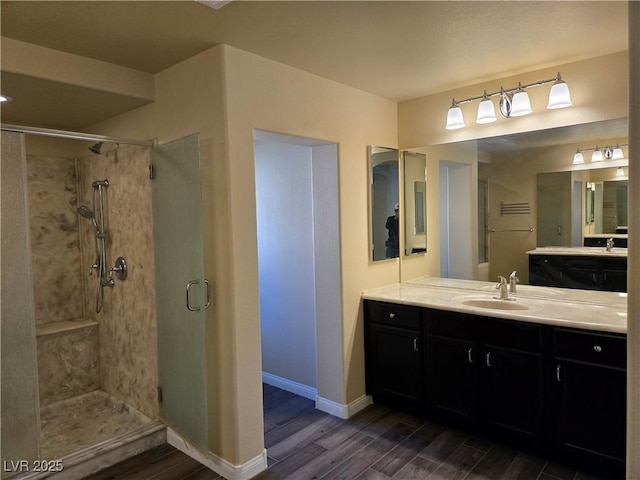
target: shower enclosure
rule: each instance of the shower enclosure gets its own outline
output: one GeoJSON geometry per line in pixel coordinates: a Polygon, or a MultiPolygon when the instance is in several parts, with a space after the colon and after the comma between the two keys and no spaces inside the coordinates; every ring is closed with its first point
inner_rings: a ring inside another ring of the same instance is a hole
{"type": "MultiPolygon", "coordinates": [[[[52,461],[52,468],[64,468],[64,478],[80,478],[100,468],[166,441],[165,425],[159,421],[156,323],[151,192],[149,177],[150,146],[109,144],[115,147],[91,153],[78,142],[44,139],[3,131],[2,136],[2,419],[2,460],[52,461]],[[65,142],[64,149],[81,154],[60,157],[45,154],[51,142],[65,142]]],[[[1,478],[44,478],[56,471],[32,472],[6,464],[1,478]]]]}

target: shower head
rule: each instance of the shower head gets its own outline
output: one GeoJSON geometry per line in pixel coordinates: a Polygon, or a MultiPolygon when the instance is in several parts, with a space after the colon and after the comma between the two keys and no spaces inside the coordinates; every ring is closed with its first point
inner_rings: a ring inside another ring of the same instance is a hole
{"type": "Polygon", "coordinates": [[[93,211],[88,206],[84,205],[81,205],[77,210],[80,215],[86,218],[90,219],[95,220],[94,217],[93,211]]]}
{"type": "Polygon", "coordinates": [[[103,144],[103,142],[99,142],[94,145],[89,147],[88,147],[90,151],[96,154],[100,154],[101,149],[103,144]]]}

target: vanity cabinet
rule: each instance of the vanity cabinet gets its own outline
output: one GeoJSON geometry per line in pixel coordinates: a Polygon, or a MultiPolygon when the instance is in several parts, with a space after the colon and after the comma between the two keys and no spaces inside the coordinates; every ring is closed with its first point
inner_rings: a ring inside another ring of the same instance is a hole
{"type": "Polygon", "coordinates": [[[428,308],[364,300],[365,351],[367,391],[375,402],[471,431],[575,465],[582,469],[595,471],[607,478],[622,478],[624,474],[626,431],[626,335],[563,327],[428,308]]]}
{"type": "Polygon", "coordinates": [[[484,432],[499,438],[525,445],[536,446],[542,443],[544,431],[543,386],[542,326],[435,310],[426,310],[427,399],[429,412],[434,416],[445,421],[484,432]]]}
{"type": "Polygon", "coordinates": [[[560,328],[553,328],[552,340],[553,344],[551,395],[553,404],[550,429],[555,433],[554,442],[556,451],[578,463],[585,463],[606,472],[624,473],[626,428],[626,339],[624,335],[607,334],[560,328]]]}
{"type": "Polygon", "coordinates": [[[594,290],[615,291],[626,292],[627,284],[627,258],[615,257],[579,255],[545,255],[529,254],[529,284],[535,285],[594,290]]]}
{"type": "Polygon", "coordinates": [[[419,414],[424,413],[424,366],[421,308],[386,303],[365,301],[364,308],[365,316],[365,356],[367,393],[372,396],[375,402],[404,411],[419,414]]]}

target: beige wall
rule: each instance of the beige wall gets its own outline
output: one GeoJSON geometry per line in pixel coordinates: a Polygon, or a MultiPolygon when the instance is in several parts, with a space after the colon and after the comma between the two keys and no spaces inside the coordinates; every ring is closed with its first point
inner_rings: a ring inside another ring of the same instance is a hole
{"type": "Polygon", "coordinates": [[[214,48],[157,75],[157,102],[89,129],[103,134],[140,138],[158,137],[161,143],[199,130],[201,137],[201,157],[205,197],[206,261],[207,274],[214,286],[216,300],[209,324],[210,356],[211,450],[233,464],[240,465],[261,454],[263,449],[261,394],[260,333],[258,294],[253,143],[253,128],[338,143],[342,281],[342,344],[325,346],[332,350],[327,356],[341,359],[338,372],[332,364],[328,372],[319,364],[318,395],[343,405],[364,396],[364,369],[360,294],[364,289],[399,281],[398,262],[369,263],[367,248],[367,144],[395,146],[397,135],[397,112],[395,103],[224,45],[214,48]]]}
{"type": "Polygon", "coordinates": [[[348,403],[364,395],[364,370],[360,295],[363,289],[399,281],[397,262],[369,263],[367,248],[367,144],[395,146],[397,137],[396,104],[392,102],[230,47],[225,47],[226,96],[229,119],[230,190],[233,222],[234,252],[236,292],[241,295],[235,319],[251,333],[258,327],[258,291],[246,288],[256,283],[255,210],[253,151],[253,128],[257,129],[323,140],[338,144],[342,280],[343,344],[319,346],[333,351],[328,355],[343,359],[342,371],[326,371],[325,364],[318,364],[318,395],[341,404],[348,403]]]}

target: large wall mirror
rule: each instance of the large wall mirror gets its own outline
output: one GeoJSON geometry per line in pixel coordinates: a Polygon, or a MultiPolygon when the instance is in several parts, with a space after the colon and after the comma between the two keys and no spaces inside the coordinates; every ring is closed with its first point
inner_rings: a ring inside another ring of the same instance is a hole
{"type": "Polygon", "coordinates": [[[427,251],[426,210],[426,197],[427,193],[426,186],[426,155],[421,153],[417,153],[405,151],[402,156],[403,160],[404,180],[404,256],[423,254],[427,251]]]}
{"type": "MultiPolygon", "coordinates": [[[[628,148],[623,148],[624,158],[619,160],[607,159],[594,163],[590,162],[591,153],[586,154],[582,165],[573,165],[573,157],[577,149],[592,150],[597,146],[628,144],[628,119],[621,118],[611,120],[449,144],[448,149],[476,148],[478,161],[478,178],[487,184],[487,227],[478,233],[478,245],[486,245],[487,257],[482,269],[478,266],[474,271],[487,274],[475,278],[493,280],[517,270],[521,283],[528,283],[528,252],[539,246],[582,246],[585,238],[600,235],[613,235],[624,236],[627,222],[627,204],[628,148]],[[538,179],[545,176],[546,186],[538,185],[538,179]],[[561,208],[560,197],[567,206],[561,208]]],[[[468,233],[474,237],[477,230],[470,228],[468,233]]]]}
{"type": "Polygon", "coordinates": [[[369,146],[370,200],[370,260],[374,262],[399,257],[400,247],[400,235],[399,228],[400,222],[399,199],[399,153],[397,149],[377,146],[369,146]]]}

